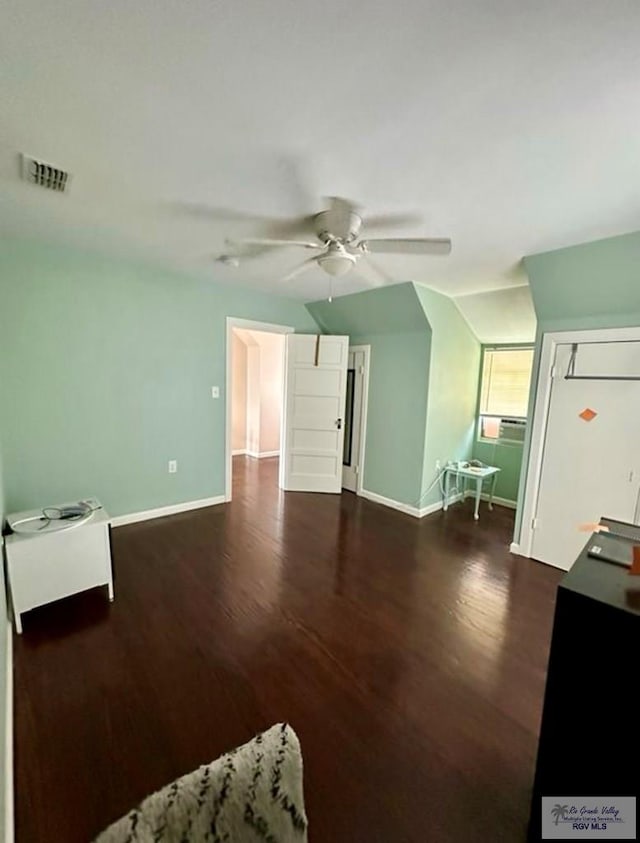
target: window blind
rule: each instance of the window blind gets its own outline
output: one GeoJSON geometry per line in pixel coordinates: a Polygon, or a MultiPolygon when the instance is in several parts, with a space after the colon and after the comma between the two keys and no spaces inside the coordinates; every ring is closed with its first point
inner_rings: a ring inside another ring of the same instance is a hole
{"type": "Polygon", "coordinates": [[[488,416],[526,418],[533,357],[533,348],[519,348],[517,349],[486,349],[484,355],[480,407],[480,414],[488,416]]]}

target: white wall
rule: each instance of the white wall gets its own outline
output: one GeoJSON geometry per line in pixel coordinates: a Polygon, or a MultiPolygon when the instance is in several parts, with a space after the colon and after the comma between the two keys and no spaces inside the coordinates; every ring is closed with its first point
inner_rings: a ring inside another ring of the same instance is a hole
{"type": "Polygon", "coordinates": [[[234,328],[233,339],[232,430],[232,450],[244,450],[253,455],[272,454],[280,449],[280,431],[284,381],[284,335],[234,328]],[[244,428],[240,418],[244,414],[244,428]],[[244,389],[243,395],[238,394],[244,389]]]}
{"type": "Polygon", "coordinates": [[[269,453],[280,450],[280,435],[281,413],[283,396],[284,362],[284,339],[282,335],[262,333],[258,335],[256,331],[256,338],[259,344],[260,356],[260,420],[259,449],[260,453],[269,453]]]}
{"type": "Polygon", "coordinates": [[[247,347],[234,330],[232,337],[232,451],[245,450],[247,445],[247,347]]]}
{"type": "Polygon", "coordinates": [[[247,450],[252,454],[258,454],[260,449],[261,408],[260,395],[261,366],[260,351],[259,345],[249,345],[247,349],[247,372],[246,376],[247,390],[247,400],[246,404],[247,414],[247,450]]]}

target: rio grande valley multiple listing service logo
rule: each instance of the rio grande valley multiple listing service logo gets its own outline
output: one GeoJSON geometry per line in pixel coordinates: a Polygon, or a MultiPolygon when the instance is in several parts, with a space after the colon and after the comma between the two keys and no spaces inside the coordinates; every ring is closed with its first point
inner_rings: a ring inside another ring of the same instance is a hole
{"type": "Polygon", "coordinates": [[[636,840],[636,797],[542,797],[542,840],[560,839],[565,840],[585,839],[622,840],[636,840]]]}

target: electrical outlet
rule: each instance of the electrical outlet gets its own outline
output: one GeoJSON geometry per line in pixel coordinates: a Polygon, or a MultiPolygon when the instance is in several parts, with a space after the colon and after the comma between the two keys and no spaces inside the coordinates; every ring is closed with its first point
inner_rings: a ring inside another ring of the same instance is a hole
{"type": "Polygon", "coordinates": [[[441,467],[441,463],[439,459],[437,461],[436,459],[435,467],[436,471],[440,471],[441,467]]]}
{"type": "Polygon", "coordinates": [[[168,472],[171,473],[176,473],[177,471],[177,460],[170,460],[168,463],[168,472]]]}
{"type": "Polygon", "coordinates": [[[218,386],[212,386],[211,388],[211,392],[212,398],[216,399],[219,398],[220,394],[220,390],[218,386]]]}

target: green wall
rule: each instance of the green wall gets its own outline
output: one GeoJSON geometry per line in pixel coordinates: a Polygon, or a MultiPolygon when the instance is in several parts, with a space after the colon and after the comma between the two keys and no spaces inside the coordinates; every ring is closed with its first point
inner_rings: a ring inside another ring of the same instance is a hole
{"type": "MultiPolygon", "coordinates": [[[[9,633],[7,623],[7,607],[5,586],[3,552],[2,542],[0,538],[0,748],[0,830],[1,834],[5,827],[5,815],[6,811],[5,798],[5,766],[6,760],[4,754],[6,743],[6,677],[7,637],[9,633]]],[[[4,503],[4,491],[2,457],[0,450],[0,536],[3,527],[5,510],[4,503]]]]}
{"type": "Polygon", "coordinates": [[[526,257],[524,263],[528,275],[540,333],[551,331],[640,325],[640,232],[629,234],[526,257]]]}
{"type": "Polygon", "coordinates": [[[315,332],[318,328],[302,303],[159,270],[145,265],[50,245],[0,241],[0,376],[6,399],[0,409],[7,510],[17,510],[89,495],[97,495],[112,516],[224,494],[226,316],[234,316],[290,325],[299,331],[315,332]],[[167,460],[178,460],[178,473],[168,475],[167,460]],[[211,399],[211,385],[221,386],[220,400],[211,399]]]}
{"type": "Polygon", "coordinates": [[[497,466],[501,471],[496,480],[495,496],[515,504],[517,500],[523,454],[523,444],[501,444],[475,440],[473,448],[473,457],[489,465],[497,466]]]}
{"type": "Polygon", "coordinates": [[[468,325],[451,299],[425,287],[416,284],[416,294],[431,327],[432,334],[430,363],[428,374],[429,383],[420,507],[432,505],[443,498],[438,483],[433,485],[437,477],[436,460],[443,466],[449,460],[469,459],[472,452],[476,415],[480,345],[468,325]]]}
{"type": "MultiPolygon", "coordinates": [[[[522,464],[524,445],[482,441],[477,438],[479,434],[479,423],[477,425],[474,437],[473,457],[487,464],[499,467],[501,471],[497,477],[495,495],[515,504],[517,500],[522,464]]],[[[481,384],[484,353],[487,348],[514,348],[531,347],[531,344],[509,344],[499,345],[493,344],[482,348],[478,381],[477,408],[479,413],[481,384]]]]}
{"type": "Polygon", "coordinates": [[[421,489],[431,330],[417,299],[413,284],[407,283],[351,295],[307,305],[311,314],[325,332],[349,335],[351,344],[367,344],[371,346],[371,353],[365,465],[363,483],[365,489],[391,499],[414,506],[418,504],[421,489]]]}
{"type": "MultiPolygon", "coordinates": [[[[534,401],[537,388],[541,347],[544,333],[567,330],[581,330],[640,326],[640,231],[628,234],[525,257],[524,265],[528,274],[538,325],[529,407],[529,419],[534,419],[534,401]]],[[[519,489],[514,540],[519,541],[522,516],[523,493],[526,482],[527,464],[530,449],[531,423],[524,443],[523,464],[519,489]]]]}
{"type": "Polygon", "coordinates": [[[349,335],[353,344],[371,344],[371,360],[365,466],[362,486],[367,490],[417,508],[437,503],[442,498],[438,484],[429,490],[436,476],[435,463],[470,457],[475,419],[480,346],[453,302],[448,298],[426,288],[407,283],[307,305],[311,313],[326,332],[349,335]]]}

